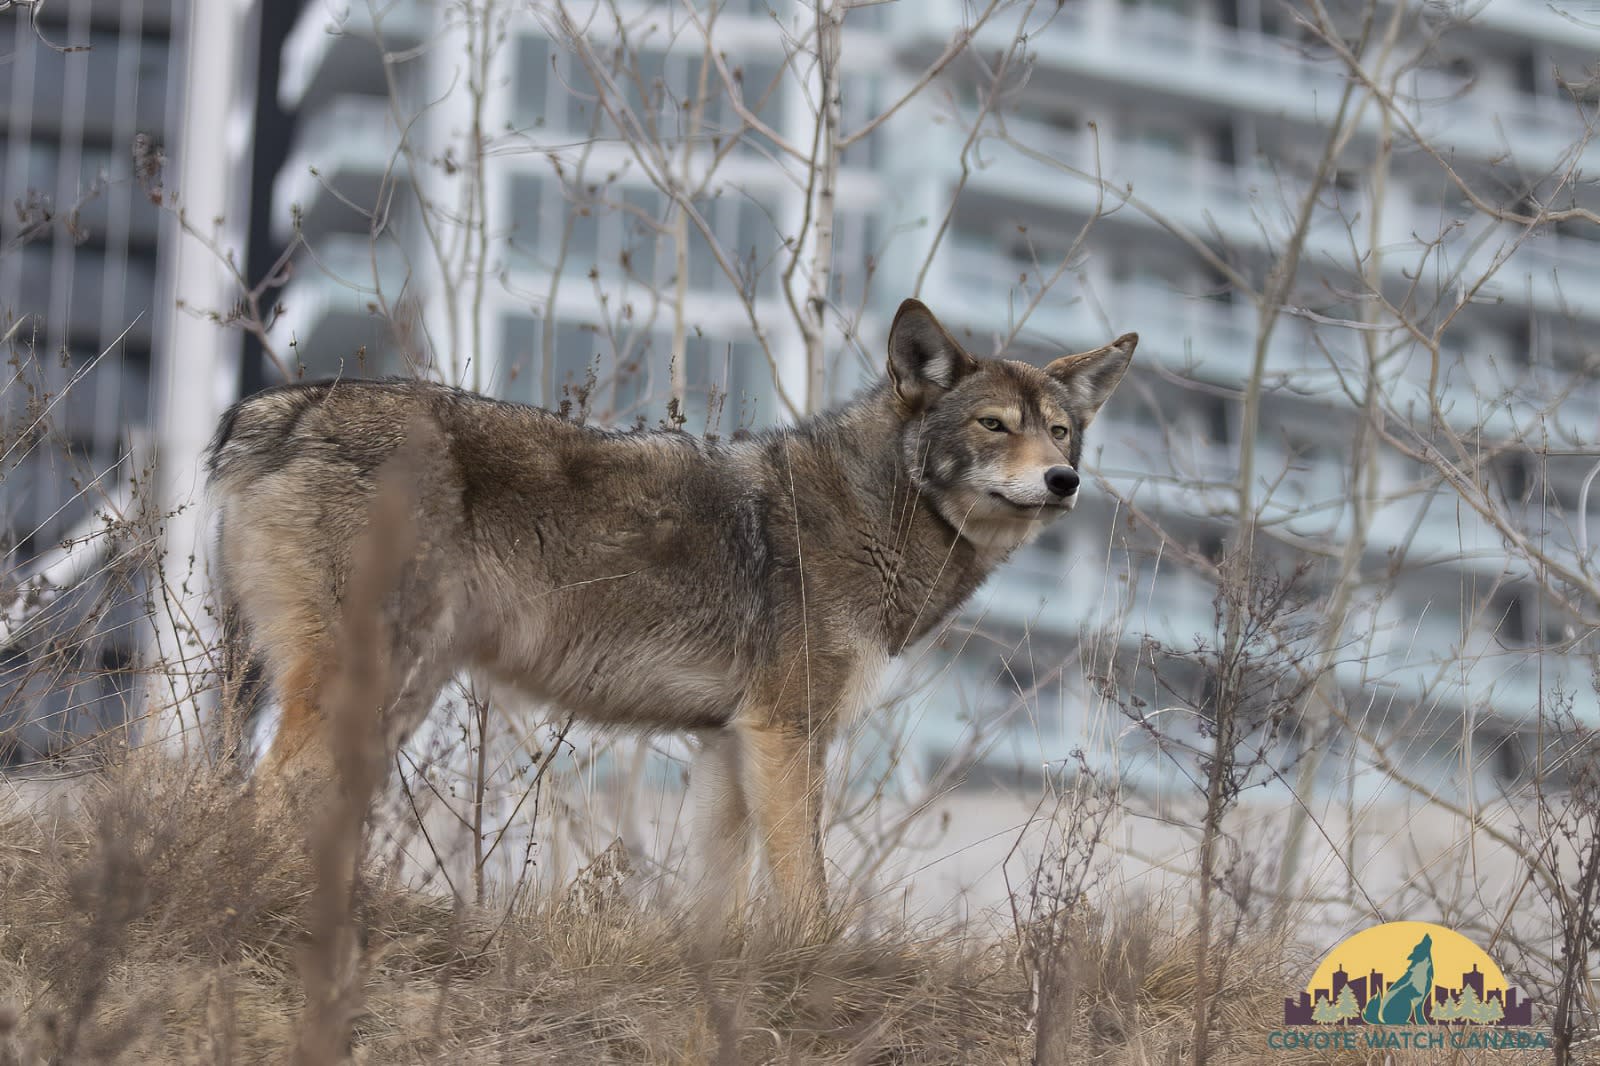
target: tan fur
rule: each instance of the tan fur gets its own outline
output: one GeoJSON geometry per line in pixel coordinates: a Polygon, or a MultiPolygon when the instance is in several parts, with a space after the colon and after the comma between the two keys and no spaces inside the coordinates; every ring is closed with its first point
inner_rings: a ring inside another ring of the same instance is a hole
{"type": "Polygon", "coordinates": [[[470,666],[596,724],[698,732],[704,749],[694,771],[701,854],[710,867],[741,882],[753,836],[787,909],[807,912],[823,905],[821,813],[825,751],[842,723],[870,697],[882,663],[945,621],[1008,552],[1076,502],[1082,431],[1127,368],[1135,337],[1045,367],[970,357],[922,304],[907,300],[890,331],[889,379],[840,410],[744,441],[717,444],[673,432],[606,433],[549,413],[420,382],[341,382],[279,387],[240,402],[220,424],[209,464],[221,512],[223,578],[283,705],[284,721],[266,765],[270,774],[326,773],[319,705],[335,664],[338,609],[382,466],[407,439],[427,438],[414,452],[416,543],[384,608],[385,660],[395,664],[384,737],[395,746],[421,721],[451,673],[470,666]],[[1002,432],[980,423],[990,410],[1007,420],[1002,432]]]}

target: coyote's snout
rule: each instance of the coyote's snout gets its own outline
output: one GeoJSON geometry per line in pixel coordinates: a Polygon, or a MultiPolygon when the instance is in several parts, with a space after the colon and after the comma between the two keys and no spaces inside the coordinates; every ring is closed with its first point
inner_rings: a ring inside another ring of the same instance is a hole
{"type": "Polygon", "coordinates": [[[209,465],[220,507],[223,578],[284,709],[267,773],[323,772],[319,703],[337,653],[331,635],[380,470],[408,436],[425,430],[430,444],[414,450],[415,547],[385,608],[386,655],[397,674],[383,724],[387,743],[396,746],[416,727],[455,670],[477,668],[596,724],[697,731],[703,748],[693,770],[698,846],[707,867],[746,880],[752,832],[760,842],[776,889],[789,906],[820,906],[823,894],[820,806],[825,749],[838,723],[871,694],[883,662],[944,622],[1010,552],[1077,503],[1085,429],[1127,369],[1137,337],[1038,366],[971,357],[920,302],[906,301],[890,329],[887,378],[843,408],[741,441],[714,444],[677,432],[612,432],[578,425],[545,411],[416,381],[327,382],[270,388],[235,405],[220,421],[209,465]]]}

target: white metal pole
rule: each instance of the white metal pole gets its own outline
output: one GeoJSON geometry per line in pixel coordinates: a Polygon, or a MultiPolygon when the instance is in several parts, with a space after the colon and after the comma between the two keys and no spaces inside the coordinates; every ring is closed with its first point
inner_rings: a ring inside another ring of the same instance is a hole
{"type": "MultiPolygon", "coordinates": [[[[226,309],[238,296],[215,252],[182,226],[171,210],[163,220],[162,253],[170,257],[162,274],[154,389],[155,501],[164,522],[164,552],[145,658],[148,670],[141,740],[189,755],[199,752],[199,725],[216,678],[215,619],[206,613],[211,519],[204,493],[203,452],[219,416],[237,392],[240,334],[194,312],[226,309]]],[[[253,22],[252,0],[190,0],[183,37],[183,79],[175,136],[166,148],[165,194],[188,225],[243,261],[253,112],[251,100],[256,61],[246,35],[253,22]]]]}

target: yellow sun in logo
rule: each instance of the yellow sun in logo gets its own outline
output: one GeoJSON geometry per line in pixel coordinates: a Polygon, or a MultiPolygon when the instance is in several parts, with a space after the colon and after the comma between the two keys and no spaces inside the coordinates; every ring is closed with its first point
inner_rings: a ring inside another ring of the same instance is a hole
{"type": "Polygon", "coordinates": [[[1410,955],[1425,935],[1431,937],[1434,983],[1450,987],[1460,986],[1462,976],[1476,968],[1483,976],[1484,993],[1497,989],[1503,993],[1507,984],[1502,971],[1486,953],[1465,936],[1451,929],[1427,922],[1397,921],[1368,928],[1344,940],[1325,956],[1306,987],[1307,992],[1331,989],[1335,971],[1343,969],[1349,980],[1366,978],[1372,971],[1384,975],[1385,983],[1390,985],[1406,972],[1410,955]]]}

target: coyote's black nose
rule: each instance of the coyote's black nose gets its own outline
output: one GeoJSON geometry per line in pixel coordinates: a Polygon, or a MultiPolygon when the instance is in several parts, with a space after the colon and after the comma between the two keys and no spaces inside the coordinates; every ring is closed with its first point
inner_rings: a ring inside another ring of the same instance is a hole
{"type": "Polygon", "coordinates": [[[1049,492],[1056,496],[1063,497],[1071,495],[1077,491],[1080,483],[1080,478],[1078,474],[1071,466],[1054,466],[1047,469],[1044,475],[1044,479],[1049,492]]]}

